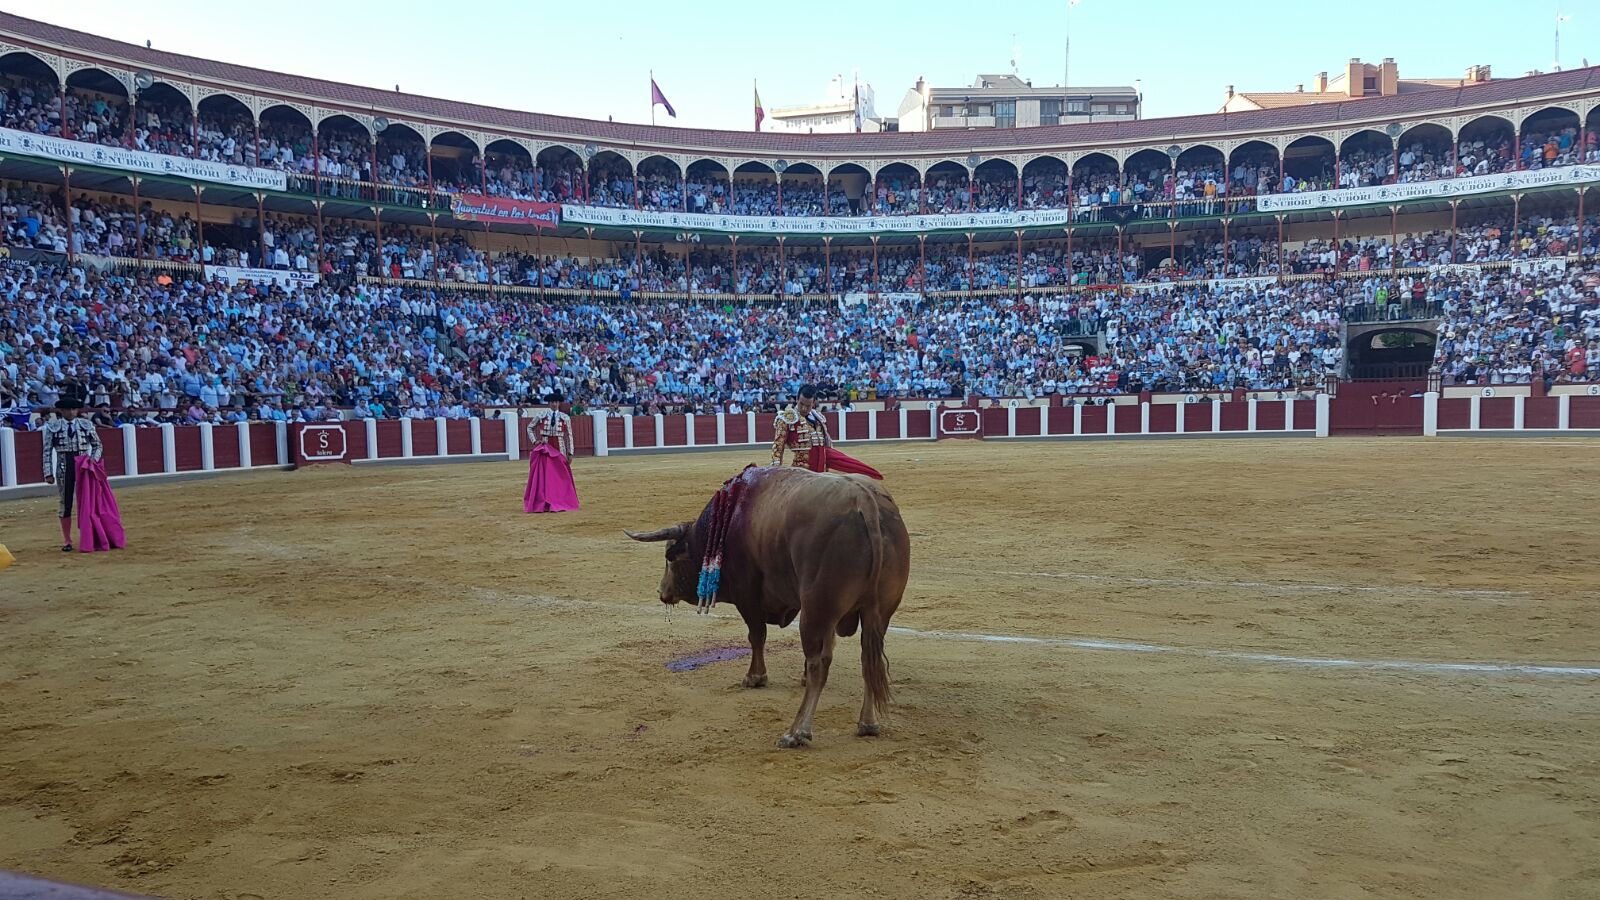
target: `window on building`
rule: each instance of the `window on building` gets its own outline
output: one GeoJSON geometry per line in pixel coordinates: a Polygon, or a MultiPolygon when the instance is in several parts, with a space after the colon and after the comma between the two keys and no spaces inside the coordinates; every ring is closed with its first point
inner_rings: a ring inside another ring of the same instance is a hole
{"type": "Polygon", "coordinates": [[[1366,76],[1364,79],[1364,92],[1369,93],[1375,92],[1378,88],[1377,79],[1375,76],[1366,76]]]}
{"type": "Polygon", "coordinates": [[[958,116],[957,107],[953,105],[946,105],[943,109],[943,117],[952,118],[958,116]]]}
{"type": "Polygon", "coordinates": [[[1040,99],[1040,124],[1056,124],[1062,112],[1062,99],[1040,99]]]}
{"type": "Polygon", "coordinates": [[[993,115],[992,108],[990,104],[982,104],[972,107],[973,111],[971,115],[978,117],[985,117],[993,115]]]}
{"type": "Polygon", "coordinates": [[[1069,100],[1067,103],[1067,113],[1073,115],[1081,115],[1088,111],[1086,101],[1080,100],[1069,100]]]}
{"type": "Polygon", "coordinates": [[[1016,101],[997,101],[994,105],[995,126],[999,128],[1016,128],[1016,101]]]}

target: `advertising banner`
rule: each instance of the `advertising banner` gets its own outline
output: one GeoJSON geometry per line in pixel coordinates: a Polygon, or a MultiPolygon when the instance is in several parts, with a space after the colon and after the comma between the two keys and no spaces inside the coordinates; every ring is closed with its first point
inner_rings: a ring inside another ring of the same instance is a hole
{"type": "Polygon", "coordinates": [[[487,196],[482,194],[458,194],[451,197],[452,216],[460,220],[523,225],[530,225],[538,229],[554,229],[561,223],[562,204],[527,201],[487,196]]]}
{"type": "Polygon", "coordinates": [[[125,170],[137,173],[203,180],[245,188],[284,191],[287,187],[287,177],[282,171],[219,163],[65,139],[0,128],[0,154],[22,154],[62,162],[125,170]]]}

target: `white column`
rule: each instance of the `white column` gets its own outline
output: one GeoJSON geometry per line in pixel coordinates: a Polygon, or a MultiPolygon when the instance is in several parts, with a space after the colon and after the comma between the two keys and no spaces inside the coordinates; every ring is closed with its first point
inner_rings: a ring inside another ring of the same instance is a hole
{"type": "Polygon", "coordinates": [[[1257,408],[1258,402],[1256,398],[1252,397],[1247,400],[1247,431],[1254,432],[1257,430],[1257,408]]]}
{"type": "Polygon", "coordinates": [[[607,426],[607,417],[605,411],[595,411],[590,414],[593,423],[594,441],[594,452],[596,457],[605,457],[609,455],[609,436],[607,426]]]}
{"type": "Polygon", "coordinates": [[[878,441],[877,411],[869,412],[868,427],[868,441],[878,441]]]}
{"type": "Polygon", "coordinates": [[[1112,402],[1107,404],[1105,408],[1107,413],[1106,420],[1107,418],[1105,434],[1116,434],[1116,404],[1112,402]]]}
{"type": "Polygon", "coordinates": [[[137,427],[131,424],[120,425],[124,452],[124,475],[139,475],[139,468],[137,452],[137,427]]]}
{"type": "Polygon", "coordinates": [[[1083,407],[1081,403],[1073,405],[1073,435],[1082,435],[1082,419],[1083,407]]]}
{"type": "Polygon", "coordinates": [[[413,455],[413,424],[414,420],[408,417],[400,418],[401,427],[402,453],[402,458],[411,458],[413,455]]]}
{"type": "Polygon", "coordinates": [[[199,426],[201,445],[201,466],[202,470],[210,471],[215,469],[214,425],[209,422],[201,422],[199,426]]]}
{"type": "Polygon", "coordinates": [[[447,420],[443,417],[435,417],[434,422],[436,437],[436,454],[442,456],[448,454],[448,436],[446,424],[447,420]]]}
{"type": "Polygon", "coordinates": [[[253,464],[249,430],[250,426],[248,422],[240,422],[235,425],[238,434],[239,452],[239,467],[245,469],[251,468],[253,464]]]}
{"type": "Polygon", "coordinates": [[[481,419],[475,416],[469,419],[470,445],[470,451],[473,456],[478,456],[482,455],[482,442],[481,419]]]}
{"type": "Polygon", "coordinates": [[[1150,434],[1150,405],[1148,402],[1140,401],[1141,423],[1140,434],[1150,434]]]}
{"type": "Polygon", "coordinates": [[[761,443],[755,438],[756,430],[756,415],[754,411],[746,411],[746,443],[755,444],[761,443]]]}
{"type": "Polygon", "coordinates": [[[276,465],[290,465],[292,458],[289,453],[288,434],[288,422],[274,421],[277,454],[276,465]]]}
{"type": "Polygon", "coordinates": [[[1469,428],[1474,431],[1479,430],[1480,426],[1480,417],[1481,397],[1475,393],[1470,399],[1469,428]]]}
{"type": "Polygon", "coordinates": [[[1513,397],[1514,408],[1513,425],[1513,429],[1520,431],[1525,429],[1525,397],[1519,394],[1513,397]]]}
{"type": "Polygon", "coordinates": [[[838,419],[838,428],[837,430],[839,442],[844,442],[848,440],[847,431],[847,419],[846,414],[842,409],[837,411],[838,419]]]}
{"type": "Polygon", "coordinates": [[[686,446],[691,447],[696,446],[695,431],[695,415],[685,413],[684,417],[686,429],[686,446]]]}
{"type": "Polygon", "coordinates": [[[365,418],[363,422],[366,441],[366,459],[374,460],[379,458],[378,445],[378,435],[377,420],[373,418],[365,418]]]}
{"type": "Polygon", "coordinates": [[[634,426],[634,416],[630,414],[625,416],[623,421],[624,429],[624,448],[629,450],[634,449],[635,445],[634,426]]]}
{"type": "Polygon", "coordinates": [[[162,424],[160,427],[163,445],[163,472],[170,474],[176,472],[175,435],[175,426],[171,424],[162,424]]]}
{"type": "Polygon", "coordinates": [[[505,438],[506,453],[508,460],[515,461],[520,460],[520,442],[522,435],[520,418],[513,412],[500,418],[504,432],[505,438]]]}
{"type": "Polygon", "coordinates": [[[1293,431],[1295,427],[1294,399],[1287,399],[1283,401],[1285,410],[1285,419],[1284,431],[1293,431]]]}
{"type": "Polygon", "coordinates": [[[1315,398],[1316,408],[1316,436],[1320,438],[1330,437],[1330,397],[1325,393],[1318,393],[1315,398]]]}
{"type": "Polygon", "coordinates": [[[1438,430],[1438,409],[1440,393],[1436,391],[1428,391],[1423,394],[1423,435],[1431,437],[1437,436],[1438,430]]]}
{"type": "Polygon", "coordinates": [[[941,420],[943,409],[943,404],[930,402],[927,405],[929,409],[930,419],[930,440],[938,441],[941,431],[941,420]]]}
{"type": "Polygon", "coordinates": [[[1557,427],[1562,430],[1567,430],[1570,426],[1570,407],[1571,395],[1564,394],[1559,396],[1558,405],[1558,420],[1557,427]]]}
{"type": "Polygon", "coordinates": [[[18,483],[16,448],[14,430],[8,427],[0,427],[0,486],[7,487],[15,487],[18,483]]]}
{"type": "Polygon", "coordinates": [[[908,429],[908,424],[909,420],[907,407],[902,404],[899,409],[899,436],[901,440],[909,438],[908,429]]]}
{"type": "Polygon", "coordinates": [[[719,411],[716,415],[716,440],[717,446],[722,447],[727,445],[726,414],[724,411],[719,411]]]}
{"type": "Polygon", "coordinates": [[[1221,431],[1222,413],[1222,401],[1218,400],[1211,401],[1212,424],[1211,429],[1214,433],[1221,431]]]}
{"type": "Polygon", "coordinates": [[[654,415],[655,429],[655,448],[665,447],[664,430],[664,415],[659,413],[654,415]]]}
{"type": "Polygon", "coordinates": [[[1013,438],[1017,436],[1017,410],[1015,406],[1008,405],[1007,410],[1007,436],[1013,438]]]}
{"type": "Polygon", "coordinates": [[[1175,419],[1175,433],[1181,434],[1184,433],[1186,417],[1186,408],[1188,404],[1185,402],[1180,402],[1176,404],[1175,419]]]}

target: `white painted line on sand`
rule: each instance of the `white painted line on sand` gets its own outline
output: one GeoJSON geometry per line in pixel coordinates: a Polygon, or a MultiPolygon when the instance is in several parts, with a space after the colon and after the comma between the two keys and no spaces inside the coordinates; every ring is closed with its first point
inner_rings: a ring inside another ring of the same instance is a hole
{"type": "MultiPolygon", "coordinates": [[[[1451,662],[1393,659],[1366,660],[1176,646],[1089,637],[1044,637],[955,631],[891,626],[890,633],[926,639],[1033,646],[1094,651],[1127,652],[1206,658],[1237,662],[1311,668],[1380,671],[1398,671],[1429,674],[1472,674],[1557,676],[1600,679],[1600,667],[1535,663],[1491,662],[1451,662]]],[[[671,609],[651,600],[662,609],[656,611],[641,604],[537,596],[470,587],[467,592],[481,599],[519,602],[559,608],[598,608],[638,615],[661,616],[671,609]]],[[[731,607],[722,605],[725,612],[711,612],[710,618],[737,619],[731,607]]],[[[684,619],[696,619],[691,609],[685,608],[684,619]]]]}
{"type": "Polygon", "coordinates": [[[1523,674],[1600,678],[1600,667],[1517,663],[1450,662],[1384,659],[1370,660],[1302,656],[1270,653],[1183,647],[1093,638],[1050,638],[936,630],[923,630],[891,626],[891,632],[921,637],[946,640],[1029,645],[1090,650],[1169,654],[1247,662],[1318,668],[1393,670],[1427,673],[1523,674]]]}

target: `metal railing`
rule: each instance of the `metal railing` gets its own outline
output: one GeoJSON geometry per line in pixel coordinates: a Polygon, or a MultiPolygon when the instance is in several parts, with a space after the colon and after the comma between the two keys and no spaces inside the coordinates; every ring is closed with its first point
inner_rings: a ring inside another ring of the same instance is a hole
{"type": "Polygon", "coordinates": [[[1444,312],[1441,301],[1405,301],[1379,304],[1371,303],[1345,307],[1341,314],[1342,320],[1349,324],[1364,324],[1390,322],[1421,321],[1441,318],[1444,312]]]}

